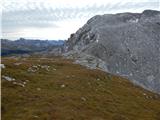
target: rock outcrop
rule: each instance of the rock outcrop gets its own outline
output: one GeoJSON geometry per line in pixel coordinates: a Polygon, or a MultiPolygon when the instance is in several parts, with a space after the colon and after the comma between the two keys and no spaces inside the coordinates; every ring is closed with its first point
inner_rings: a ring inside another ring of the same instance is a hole
{"type": "Polygon", "coordinates": [[[146,10],[141,13],[124,13],[112,14],[98,15],[92,18],[81,28],[75,33],[70,36],[64,47],[65,55],[67,56],[71,56],[75,58],[77,63],[93,68],[99,68],[111,73],[118,75],[123,76],[129,79],[133,82],[143,87],[152,91],[160,93],[160,11],[146,10]]]}

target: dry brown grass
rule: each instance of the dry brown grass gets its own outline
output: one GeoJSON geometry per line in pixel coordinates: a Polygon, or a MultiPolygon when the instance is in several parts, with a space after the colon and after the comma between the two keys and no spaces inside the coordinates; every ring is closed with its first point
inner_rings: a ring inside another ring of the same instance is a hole
{"type": "Polygon", "coordinates": [[[6,68],[2,70],[2,75],[10,76],[16,79],[16,82],[23,83],[21,82],[26,82],[25,87],[15,85],[11,82],[2,79],[2,120],[160,120],[160,97],[157,95],[143,89],[132,84],[127,80],[123,78],[106,73],[99,70],[90,70],[86,68],[79,65],[73,64],[71,60],[67,60],[62,58],[51,58],[53,57],[48,58],[32,57],[24,59],[24,58],[15,59],[7,57],[2,59],[2,63],[5,64],[6,68]],[[45,69],[40,68],[36,72],[32,73],[27,71],[28,68],[38,64],[42,65],[46,65],[50,66],[49,71],[45,69]],[[18,66],[13,63],[23,63],[18,66]]]}

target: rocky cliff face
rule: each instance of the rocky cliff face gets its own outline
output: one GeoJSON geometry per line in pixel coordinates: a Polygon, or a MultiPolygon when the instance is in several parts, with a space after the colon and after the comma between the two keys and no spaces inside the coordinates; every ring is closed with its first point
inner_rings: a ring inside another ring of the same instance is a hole
{"type": "Polygon", "coordinates": [[[64,48],[66,56],[71,56],[75,58],[78,63],[94,68],[99,68],[111,73],[126,77],[130,79],[133,82],[143,87],[156,92],[160,93],[160,11],[146,10],[141,13],[126,13],[112,14],[98,15],[92,18],[81,28],[74,34],[73,33],[66,43],[64,48]]]}

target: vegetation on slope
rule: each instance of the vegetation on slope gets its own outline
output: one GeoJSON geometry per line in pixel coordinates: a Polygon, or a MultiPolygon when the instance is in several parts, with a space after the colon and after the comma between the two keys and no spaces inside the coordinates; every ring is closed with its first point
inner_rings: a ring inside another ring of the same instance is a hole
{"type": "Polygon", "coordinates": [[[62,59],[64,58],[52,57],[44,58],[31,56],[27,58],[9,57],[2,57],[2,64],[6,65],[2,70],[2,120],[160,120],[160,98],[158,95],[145,90],[132,84],[127,80],[123,78],[106,73],[99,70],[91,70],[79,65],[75,64],[70,60],[62,59]],[[6,80],[6,76],[13,79],[10,81],[6,80]]]}

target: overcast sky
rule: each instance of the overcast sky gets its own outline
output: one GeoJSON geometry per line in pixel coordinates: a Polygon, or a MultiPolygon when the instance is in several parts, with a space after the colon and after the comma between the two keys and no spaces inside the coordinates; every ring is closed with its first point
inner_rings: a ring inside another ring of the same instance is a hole
{"type": "Polygon", "coordinates": [[[2,7],[2,20],[1,24],[2,32],[2,38],[5,38],[14,40],[19,38],[20,37],[38,39],[48,39],[52,40],[65,39],[69,38],[70,34],[75,32],[87,22],[87,20],[95,15],[100,14],[114,13],[123,12],[141,12],[146,9],[149,9],[160,10],[160,0],[4,0],[0,3],[2,7]]]}

